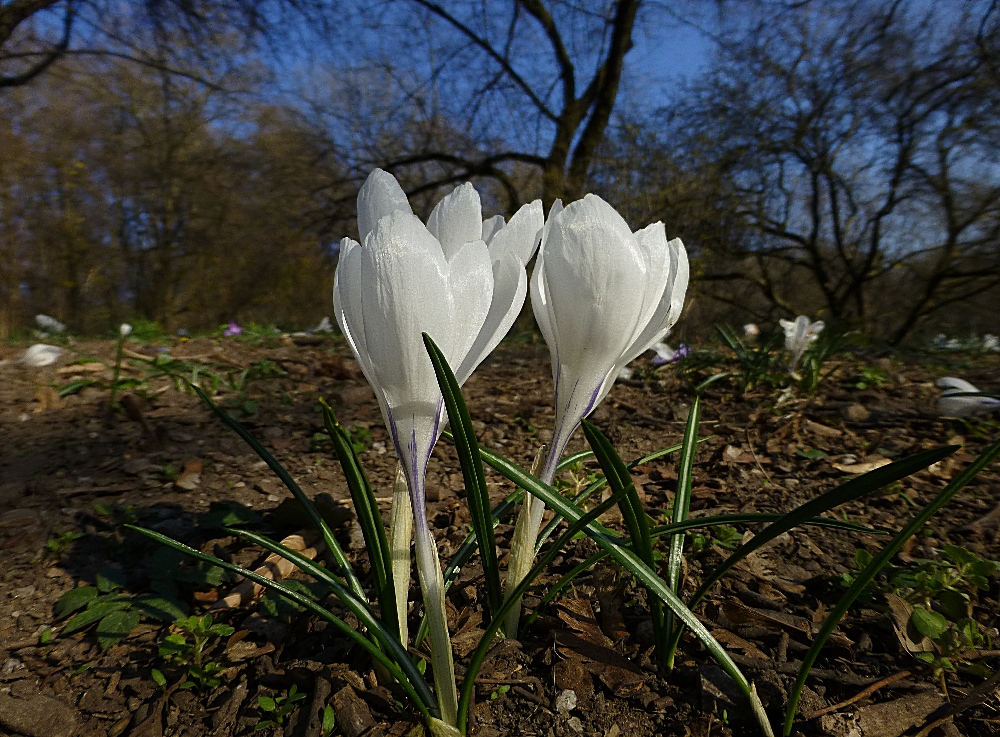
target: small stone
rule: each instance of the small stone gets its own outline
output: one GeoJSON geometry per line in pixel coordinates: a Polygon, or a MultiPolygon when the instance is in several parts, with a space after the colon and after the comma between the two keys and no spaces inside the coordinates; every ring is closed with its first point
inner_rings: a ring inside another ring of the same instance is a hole
{"type": "Polygon", "coordinates": [[[560,692],[556,698],[555,703],[555,712],[563,714],[567,714],[577,707],[577,697],[575,691],[567,689],[560,692]]]}
{"type": "Polygon", "coordinates": [[[567,720],[566,724],[568,728],[572,731],[577,734],[581,734],[585,731],[582,722],[578,717],[574,716],[567,720]]]}
{"type": "Polygon", "coordinates": [[[867,421],[870,417],[870,411],[862,405],[854,402],[843,409],[843,417],[849,421],[856,422],[862,422],[867,421]]]}
{"type": "Polygon", "coordinates": [[[41,695],[25,700],[13,698],[5,695],[0,695],[0,725],[25,737],[72,737],[76,734],[80,719],[78,711],[58,699],[41,695]]]}

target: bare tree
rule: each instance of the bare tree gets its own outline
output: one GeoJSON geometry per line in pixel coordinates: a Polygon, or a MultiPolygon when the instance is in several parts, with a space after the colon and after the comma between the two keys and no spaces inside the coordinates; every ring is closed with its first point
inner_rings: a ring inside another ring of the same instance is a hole
{"type": "Polygon", "coordinates": [[[854,1],[839,3],[805,2],[793,12],[779,13],[727,43],[709,82],[694,92],[686,106],[688,128],[698,132],[688,140],[700,159],[724,170],[730,201],[735,194],[748,232],[706,278],[719,280],[752,279],[761,295],[781,310],[822,309],[835,320],[862,325],[898,343],[934,311],[1000,285],[1000,180],[996,165],[1000,127],[1000,86],[989,65],[993,47],[982,39],[995,37],[995,9],[976,4],[948,10],[914,3],[854,1]]]}
{"type": "Polygon", "coordinates": [[[419,170],[422,181],[410,189],[417,194],[472,177],[496,180],[506,209],[515,208],[525,193],[524,186],[528,177],[536,179],[532,187],[548,205],[555,199],[581,196],[594,154],[604,137],[621,88],[626,55],[630,51],[643,0],[617,0],[613,2],[567,2],[559,0],[515,0],[484,3],[479,0],[392,0],[343,23],[354,32],[367,22],[370,41],[358,44],[360,55],[367,51],[365,72],[387,80],[375,94],[392,95],[396,108],[416,111],[407,122],[409,136],[419,121],[431,135],[402,151],[377,150],[365,164],[387,166],[406,180],[410,171],[419,170]],[[395,61],[402,57],[410,61],[404,68],[395,61]]]}

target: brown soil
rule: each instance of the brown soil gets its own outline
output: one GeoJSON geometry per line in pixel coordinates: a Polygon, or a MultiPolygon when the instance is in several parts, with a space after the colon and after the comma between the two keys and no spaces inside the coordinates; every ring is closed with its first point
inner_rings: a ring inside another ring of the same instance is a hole
{"type": "MultiPolygon", "coordinates": [[[[412,735],[418,723],[376,679],[364,655],[311,616],[252,600],[214,614],[237,633],[211,641],[206,657],[224,668],[216,688],[178,689],[184,672],[157,653],[169,627],[146,617],[123,640],[103,650],[93,628],[61,637],[52,606],[68,590],[111,578],[137,596],[169,585],[190,613],[201,613],[233,589],[233,579],[213,583],[185,562],[164,574],[163,551],[120,525],[131,520],[248,567],[260,566],[266,554],[217,529],[221,509],[254,510],[257,528],[278,539],[303,529],[294,511],[279,505],[290,495],[261,461],[194,396],[129,360],[124,375],[142,382],[129,392],[127,417],[107,413],[108,390],[92,386],[60,399],[53,390],[81,376],[109,382],[111,373],[67,369],[76,356],[69,350],[55,366],[34,369],[10,362],[0,366],[0,542],[5,560],[0,595],[0,734],[169,736],[250,735],[263,717],[257,696],[284,695],[293,684],[307,694],[283,731],[288,735],[321,735],[316,716],[327,702],[338,711],[337,735],[412,735]],[[154,667],[166,675],[166,690],[151,679],[154,667]]],[[[994,357],[879,361],[889,380],[882,388],[856,389],[862,360],[844,360],[815,397],[778,399],[779,392],[762,391],[740,398],[720,382],[706,396],[695,472],[692,514],[785,511],[850,477],[833,464],[905,455],[949,442],[965,444],[957,454],[878,496],[837,510],[849,520],[896,530],[996,437],[997,424],[968,425],[935,417],[933,379],[950,372],[992,389],[1000,362],[994,357]]],[[[519,641],[500,641],[480,675],[474,719],[479,735],[602,736],[757,734],[749,715],[701,645],[686,637],[673,676],[661,680],[651,662],[651,630],[643,593],[611,566],[599,565],[549,608],[519,641]],[[572,689],[577,703],[566,712],[557,698],[572,689]]],[[[199,339],[172,346],[171,355],[239,372],[267,359],[288,374],[249,383],[242,393],[222,386],[218,397],[275,455],[309,495],[329,495],[342,542],[366,571],[364,549],[338,464],[323,439],[317,397],[329,398],[344,425],[369,432],[361,458],[386,515],[395,460],[373,396],[340,342],[332,339],[299,346],[286,339],[259,347],[235,340],[199,339]]],[[[871,601],[854,609],[831,640],[808,682],[800,715],[842,702],[883,679],[910,671],[852,705],[796,723],[803,734],[914,734],[955,710],[935,734],[994,735],[1000,727],[996,682],[978,690],[977,664],[997,665],[996,653],[970,656],[943,683],[907,651],[885,607],[871,601]]],[[[838,577],[852,568],[856,547],[877,551],[886,538],[808,528],[794,530],[732,572],[698,613],[755,682],[774,724],[779,725],[787,692],[815,628],[843,592],[838,577]]],[[[554,422],[545,345],[505,345],[467,382],[466,395],[482,444],[527,467],[554,422]]],[[[680,441],[691,396],[673,366],[654,372],[646,364],[637,379],[619,383],[593,418],[627,460],[680,441]]],[[[959,544],[986,558],[1000,558],[996,541],[1000,487],[996,466],[972,482],[905,551],[901,562],[937,556],[942,544],[959,544]]],[[[429,471],[430,516],[443,561],[462,543],[469,520],[457,456],[443,439],[429,471]]],[[[449,596],[459,668],[475,643],[482,606],[472,565],[449,596]]],[[[648,511],[669,510],[676,483],[675,460],[667,459],[636,468],[634,477],[648,511]]],[[[996,578],[979,596],[974,616],[989,631],[999,610],[996,578]]],[[[691,593],[702,569],[721,559],[726,551],[712,544],[686,567],[685,592],[691,593]]],[[[546,585],[597,549],[581,539],[558,558],[546,585]]],[[[114,344],[88,341],[72,349],[112,363],[114,344]]],[[[511,484],[487,470],[496,503],[513,490],[511,484]]],[[[4,345],[0,357],[13,362],[26,346],[4,345]]],[[[512,526],[500,525],[498,543],[505,550],[512,526]]]]}

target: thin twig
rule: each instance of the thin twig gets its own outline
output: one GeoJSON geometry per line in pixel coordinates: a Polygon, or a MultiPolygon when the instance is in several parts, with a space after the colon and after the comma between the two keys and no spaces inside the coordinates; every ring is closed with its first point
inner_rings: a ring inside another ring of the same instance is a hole
{"type": "Polygon", "coordinates": [[[871,695],[881,688],[906,678],[913,674],[908,670],[904,670],[876,682],[865,688],[854,696],[846,700],[806,714],[802,717],[806,720],[811,720],[829,713],[837,711],[853,704],[871,695]]]}

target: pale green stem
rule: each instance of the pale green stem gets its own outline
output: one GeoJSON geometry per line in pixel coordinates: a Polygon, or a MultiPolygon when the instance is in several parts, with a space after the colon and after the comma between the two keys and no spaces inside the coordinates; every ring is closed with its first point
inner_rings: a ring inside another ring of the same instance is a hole
{"type": "MultiPolygon", "coordinates": [[[[544,502],[527,493],[517,518],[511,544],[507,575],[504,587],[504,599],[509,598],[508,594],[521,582],[533,565],[535,554],[534,549],[545,508],[544,502]]],[[[506,616],[503,627],[504,636],[515,639],[522,606],[519,600],[516,605],[511,608],[506,616]]],[[[536,476],[542,462],[544,451],[544,445],[537,452],[530,473],[536,476]]]]}
{"type": "Polygon", "coordinates": [[[415,543],[418,575],[422,591],[425,611],[428,619],[428,634],[432,651],[431,662],[441,718],[448,726],[457,725],[458,700],[451,644],[447,624],[444,583],[435,543],[426,524],[417,525],[415,543]]]}
{"type": "Polygon", "coordinates": [[[407,620],[411,563],[410,550],[412,535],[413,519],[406,479],[402,464],[398,463],[396,471],[390,517],[389,541],[391,553],[391,563],[400,636],[400,640],[405,649],[408,645],[408,631],[407,620]]]}

